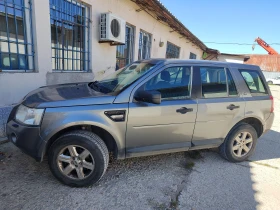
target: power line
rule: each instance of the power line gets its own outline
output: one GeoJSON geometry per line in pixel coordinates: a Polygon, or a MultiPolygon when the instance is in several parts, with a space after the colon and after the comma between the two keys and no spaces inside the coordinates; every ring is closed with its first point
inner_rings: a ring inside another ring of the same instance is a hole
{"type": "MultiPolygon", "coordinates": [[[[255,43],[226,43],[212,42],[204,42],[204,43],[208,44],[206,43],[213,44],[217,44],[232,45],[248,45],[252,46],[253,44],[257,44],[255,43]]],[[[271,45],[280,45],[280,43],[270,43],[272,44],[268,44],[271,45]]]]}

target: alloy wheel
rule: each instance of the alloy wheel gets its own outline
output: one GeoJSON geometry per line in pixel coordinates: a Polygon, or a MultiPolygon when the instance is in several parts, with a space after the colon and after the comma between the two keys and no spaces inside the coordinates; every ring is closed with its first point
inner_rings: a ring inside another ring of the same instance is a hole
{"type": "Polygon", "coordinates": [[[232,149],[233,152],[236,157],[242,157],[248,154],[252,148],[253,143],[253,139],[252,135],[248,132],[240,132],[236,137],[233,142],[232,149]]]}
{"type": "Polygon", "coordinates": [[[69,145],[69,146],[63,148],[59,153],[57,157],[57,163],[59,168],[63,175],[67,176],[68,178],[81,180],[86,178],[91,175],[91,174],[94,170],[95,164],[94,160],[90,152],[86,149],[80,146],[73,145],[69,145]]]}

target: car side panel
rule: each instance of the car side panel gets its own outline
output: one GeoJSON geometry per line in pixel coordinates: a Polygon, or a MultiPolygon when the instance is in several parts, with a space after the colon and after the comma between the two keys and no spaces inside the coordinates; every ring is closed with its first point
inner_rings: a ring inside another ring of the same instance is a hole
{"type": "Polygon", "coordinates": [[[43,140],[47,142],[50,138],[58,132],[69,127],[79,125],[90,125],[99,127],[104,129],[112,135],[116,142],[118,149],[118,158],[121,159],[125,157],[124,148],[125,150],[125,143],[126,123],[128,111],[128,103],[124,104],[110,104],[102,105],[82,106],[51,108],[46,109],[41,127],[41,136],[43,140]],[[114,122],[108,117],[103,113],[106,111],[110,111],[112,110],[122,110],[126,111],[126,120],[122,122],[114,122]]]}
{"type": "Polygon", "coordinates": [[[270,114],[271,106],[271,101],[269,96],[254,96],[252,97],[246,97],[245,99],[246,105],[245,114],[245,118],[252,117],[258,118],[263,124],[264,124],[266,120],[270,117],[271,113],[270,114]]]}
{"type": "MultiPolygon", "coordinates": [[[[254,67],[256,68],[252,70],[259,71],[260,75],[261,76],[265,86],[266,86],[268,93],[268,95],[260,96],[252,96],[248,87],[247,86],[245,81],[239,71],[238,68],[233,68],[231,72],[234,79],[236,81],[237,87],[241,95],[244,99],[245,103],[245,109],[244,118],[248,118],[250,117],[258,119],[263,125],[265,127],[270,127],[270,125],[265,125],[267,120],[269,119],[272,114],[270,113],[271,105],[271,101],[269,96],[271,93],[269,87],[265,82],[265,78],[259,67],[254,67]]],[[[245,67],[241,69],[246,69],[247,65],[245,67]]],[[[252,69],[250,67],[249,70],[251,70],[252,69]]],[[[232,126],[236,125],[234,124],[234,122],[232,126]]],[[[271,124],[270,122],[267,123],[271,124]]]]}
{"type": "Polygon", "coordinates": [[[237,97],[230,98],[224,98],[202,99],[198,99],[198,110],[196,123],[195,130],[192,141],[195,146],[199,146],[207,144],[216,144],[218,145],[222,143],[229,130],[232,128],[232,124],[238,122],[244,118],[245,104],[243,98],[237,97]],[[233,104],[240,107],[238,109],[230,110],[226,108],[231,104],[233,104]]]}
{"type": "Polygon", "coordinates": [[[235,97],[218,98],[202,98],[201,80],[199,71],[198,67],[202,65],[197,65],[196,69],[197,73],[195,76],[195,80],[199,81],[199,85],[200,89],[197,94],[198,100],[198,107],[197,118],[192,143],[195,148],[207,145],[212,146],[219,146],[223,141],[226,136],[235,124],[244,118],[245,107],[245,103],[242,94],[242,89],[240,89],[239,85],[234,75],[235,71],[227,65],[222,65],[218,67],[228,68],[234,80],[239,95],[235,97]],[[230,110],[226,108],[232,104],[239,107],[238,109],[230,110]]]}
{"type": "Polygon", "coordinates": [[[127,126],[127,135],[126,150],[128,155],[133,156],[138,155],[145,150],[149,150],[153,151],[160,150],[165,150],[185,147],[186,149],[191,147],[191,142],[194,129],[197,109],[197,104],[196,100],[176,100],[172,101],[163,101],[160,105],[137,103],[130,103],[129,112],[129,116],[127,126]],[[176,110],[182,107],[186,107],[194,111],[185,114],[177,113],[176,110]],[[160,147],[165,144],[164,148],[160,147]]]}

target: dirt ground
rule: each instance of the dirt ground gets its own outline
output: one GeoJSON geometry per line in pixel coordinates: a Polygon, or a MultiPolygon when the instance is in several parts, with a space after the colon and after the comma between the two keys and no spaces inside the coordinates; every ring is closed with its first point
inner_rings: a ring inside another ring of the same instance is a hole
{"type": "Polygon", "coordinates": [[[235,164],[226,161],[220,157],[216,150],[206,150],[198,152],[169,154],[142,158],[135,158],[122,161],[114,161],[110,164],[106,174],[98,184],[88,188],[70,188],[59,183],[50,172],[46,161],[40,164],[27,156],[10,143],[0,145],[0,209],[144,209],[216,209],[279,209],[280,205],[280,127],[280,86],[271,86],[275,100],[275,111],[276,117],[272,129],[259,139],[255,154],[247,162],[235,164]],[[1,152],[5,154],[4,158],[1,152]]]}

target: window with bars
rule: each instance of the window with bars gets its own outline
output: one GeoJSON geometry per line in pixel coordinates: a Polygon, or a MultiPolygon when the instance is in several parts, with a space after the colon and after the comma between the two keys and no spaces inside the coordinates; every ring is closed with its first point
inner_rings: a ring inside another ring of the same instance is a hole
{"type": "Polygon", "coordinates": [[[52,60],[53,70],[62,71],[89,71],[90,69],[89,65],[90,61],[89,48],[89,34],[90,22],[89,7],[79,1],[79,2],[72,0],[50,0],[50,13],[51,31],[52,53],[52,60]]]}
{"type": "Polygon", "coordinates": [[[196,59],[197,56],[195,56],[197,55],[191,52],[190,53],[190,57],[188,58],[192,59],[196,59]]]}
{"type": "Polygon", "coordinates": [[[126,25],[126,36],[125,45],[118,45],[116,51],[116,70],[117,70],[133,62],[134,46],[134,29],[132,26],[126,25]]]}
{"type": "Polygon", "coordinates": [[[179,58],[180,54],[180,47],[177,46],[169,42],[167,42],[166,58],[179,58]]]}
{"type": "Polygon", "coordinates": [[[141,30],[139,36],[139,47],[138,56],[138,60],[149,59],[151,56],[151,34],[149,34],[141,30]]]}
{"type": "Polygon", "coordinates": [[[32,7],[32,0],[0,0],[0,71],[34,71],[34,59],[33,42],[31,9],[32,7]]]}

